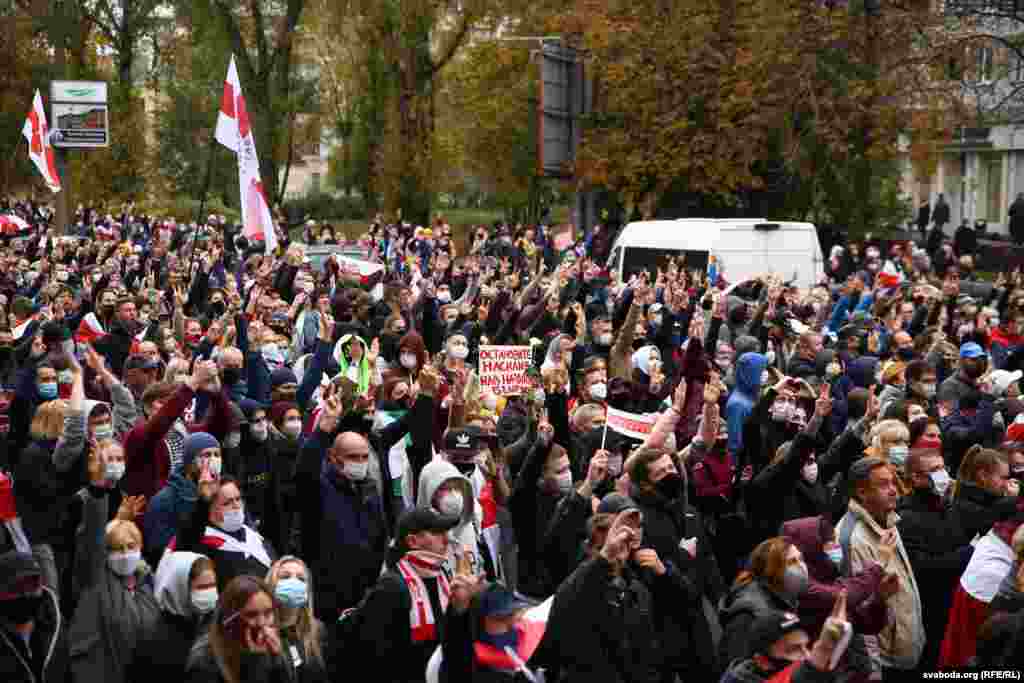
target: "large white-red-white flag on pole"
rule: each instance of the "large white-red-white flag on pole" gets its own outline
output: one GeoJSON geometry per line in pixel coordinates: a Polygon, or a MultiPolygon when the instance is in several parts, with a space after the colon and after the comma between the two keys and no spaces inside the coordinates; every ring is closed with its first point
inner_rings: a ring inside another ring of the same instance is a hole
{"type": "Polygon", "coordinates": [[[234,59],[232,55],[223,92],[222,103],[217,122],[215,136],[218,142],[234,152],[238,160],[239,177],[243,234],[250,240],[263,240],[265,245],[265,253],[269,253],[277,247],[277,240],[273,223],[260,175],[256,146],[234,59]]]}
{"type": "Polygon", "coordinates": [[[58,194],[62,189],[57,171],[53,149],[49,140],[49,130],[41,96],[37,88],[34,97],[33,104],[23,128],[23,134],[29,145],[29,157],[38,169],[51,191],[58,194]]]}

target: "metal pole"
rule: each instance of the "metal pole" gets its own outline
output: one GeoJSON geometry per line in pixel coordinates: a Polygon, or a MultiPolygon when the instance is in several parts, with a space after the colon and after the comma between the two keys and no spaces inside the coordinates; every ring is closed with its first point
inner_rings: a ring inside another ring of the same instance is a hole
{"type": "Polygon", "coordinates": [[[201,199],[196,220],[196,227],[193,232],[192,244],[190,258],[190,263],[188,271],[189,283],[193,277],[192,270],[195,262],[196,246],[197,238],[201,223],[209,188],[211,181],[216,155],[215,156],[217,142],[215,138],[211,138],[210,151],[201,199]]]}

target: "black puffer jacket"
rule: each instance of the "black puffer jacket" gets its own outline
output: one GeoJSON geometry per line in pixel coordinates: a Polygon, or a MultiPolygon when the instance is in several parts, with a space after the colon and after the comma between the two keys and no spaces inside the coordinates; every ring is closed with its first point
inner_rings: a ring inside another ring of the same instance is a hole
{"type": "Polygon", "coordinates": [[[828,494],[820,475],[813,484],[802,478],[802,469],[808,457],[813,454],[814,439],[802,431],[796,437],[788,449],[785,456],[764,468],[751,482],[746,491],[748,511],[756,536],[754,541],[759,542],[779,534],[780,527],[783,522],[806,517],[814,517],[827,512],[828,494]]]}
{"type": "Polygon", "coordinates": [[[797,612],[796,604],[782,596],[760,580],[756,578],[749,582],[734,588],[722,601],[719,612],[723,634],[720,646],[720,658],[729,666],[735,661],[749,658],[753,653],[749,651],[749,634],[757,615],[765,611],[776,611],[797,612]]]}

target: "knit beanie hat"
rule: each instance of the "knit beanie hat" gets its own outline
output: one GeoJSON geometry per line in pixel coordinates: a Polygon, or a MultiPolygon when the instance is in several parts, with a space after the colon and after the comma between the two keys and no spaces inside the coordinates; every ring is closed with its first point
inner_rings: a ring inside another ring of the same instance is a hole
{"type": "Polygon", "coordinates": [[[209,433],[203,432],[197,432],[191,434],[185,439],[183,461],[183,466],[187,466],[193,462],[198,454],[207,449],[214,448],[220,448],[221,445],[217,439],[209,433]]]}

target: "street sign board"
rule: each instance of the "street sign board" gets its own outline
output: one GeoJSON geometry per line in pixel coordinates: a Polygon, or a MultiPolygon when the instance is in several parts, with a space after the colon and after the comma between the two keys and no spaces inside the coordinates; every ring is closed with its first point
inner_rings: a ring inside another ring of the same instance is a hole
{"type": "Polygon", "coordinates": [[[88,81],[52,81],[51,86],[51,140],[54,147],[73,148],[93,148],[109,146],[109,124],[107,98],[107,86],[106,82],[88,81]]]}

